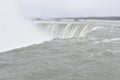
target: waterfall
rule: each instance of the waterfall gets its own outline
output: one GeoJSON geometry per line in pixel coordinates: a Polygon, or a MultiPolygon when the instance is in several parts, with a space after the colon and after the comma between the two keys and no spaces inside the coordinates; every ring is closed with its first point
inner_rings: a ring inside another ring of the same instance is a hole
{"type": "Polygon", "coordinates": [[[36,26],[40,28],[40,29],[44,29],[44,31],[48,33],[48,34],[54,38],[74,38],[72,37],[76,38],[80,37],[84,37],[89,33],[94,30],[95,30],[100,28],[93,24],[76,23],[67,23],[55,22],[57,23],[53,22],[54,23],[50,22],[52,23],[46,22],[42,22],[44,23],[36,23],[36,26]]]}
{"type": "Polygon", "coordinates": [[[32,23],[40,29],[38,30],[42,30],[48,34],[53,38],[64,38],[62,39],[69,38],[76,38],[83,37],[87,37],[87,35],[90,35],[88,34],[96,30],[103,28],[110,28],[108,29],[112,28],[110,29],[115,28],[119,28],[120,24],[120,21],[109,21],[99,20],[101,21],[97,20],[90,20],[82,21],[82,20],[77,22],[75,21],[70,21],[72,22],[63,20],[61,21],[54,21],[56,20],[52,21],[53,20],[46,21],[42,20],[44,21],[35,21],[32,23]]]}

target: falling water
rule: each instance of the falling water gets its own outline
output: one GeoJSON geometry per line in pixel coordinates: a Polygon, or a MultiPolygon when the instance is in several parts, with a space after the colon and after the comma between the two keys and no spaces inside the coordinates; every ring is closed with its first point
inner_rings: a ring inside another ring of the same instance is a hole
{"type": "Polygon", "coordinates": [[[119,25],[120,27],[120,21],[115,21],[117,22],[111,21],[107,22],[103,21],[101,24],[100,20],[97,24],[97,21],[90,22],[88,21],[82,22],[84,23],[78,22],[79,23],[73,22],[52,22],[44,21],[36,23],[35,21],[35,25],[36,25],[38,30],[42,30],[46,32],[48,32],[48,34],[54,38],[68,38],[66,39],[54,39],[50,41],[45,42],[41,44],[32,45],[30,46],[12,50],[0,53],[0,80],[119,80],[120,78],[120,30],[119,25]],[[75,38],[69,38],[71,37],[77,37],[75,38]],[[78,38],[81,37],[83,38],[78,38]]]}
{"type": "Polygon", "coordinates": [[[54,38],[75,38],[84,37],[91,32],[98,29],[103,28],[105,27],[103,26],[99,26],[96,24],[91,24],[93,23],[87,24],[89,23],[85,23],[77,22],[79,23],[73,22],[37,22],[39,23],[34,23],[35,25],[41,29],[42,29],[46,32],[51,36],[54,38]]]}

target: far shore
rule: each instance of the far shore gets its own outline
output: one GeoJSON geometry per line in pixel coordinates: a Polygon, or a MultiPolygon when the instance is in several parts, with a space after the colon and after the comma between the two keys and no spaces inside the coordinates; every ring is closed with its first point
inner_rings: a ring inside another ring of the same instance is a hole
{"type": "Polygon", "coordinates": [[[73,21],[86,20],[120,20],[120,17],[118,16],[114,17],[63,17],[65,18],[61,17],[63,18],[58,17],[52,18],[30,18],[33,20],[38,20],[36,21],[40,20],[38,21],[47,20],[59,21],[66,20],[72,20],[70,21],[74,20],[73,21]]]}

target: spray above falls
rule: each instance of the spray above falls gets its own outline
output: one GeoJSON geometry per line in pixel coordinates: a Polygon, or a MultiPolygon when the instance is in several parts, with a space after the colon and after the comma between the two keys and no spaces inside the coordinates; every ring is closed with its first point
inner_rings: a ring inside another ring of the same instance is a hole
{"type": "Polygon", "coordinates": [[[20,15],[18,11],[18,9],[16,9],[15,0],[4,0],[0,1],[0,52],[3,51],[9,50],[12,49],[21,47],[26,46],[37,43],[41,43],[42,42],[50,39],[49,36],[40,30],[37,30],[37,28],[31,24],[31,22],[27,20],[20,15]]]}
{"type": "Polygon", "coordinates": [[[62,22],[60,21],[37,21],[33,22],[28,20],[24,18],[19,13],[17,7],[16,9],[15,1],[13,0],[3,0],[1,1],[0,2],[0,52],[16,48],[27,46],[33,44],[37,44],[46,41],[56,38],[69,38],[76,37],[74,38],[84,37],[93,31],[100,28],[108,27],[112,26],[111,27],[116,25],[116,23],[114,23],[111,25],[110,26],[111,22],[104,23],[104,21],[102,22],[102,26],[99,20],[98,22],[99,22],[98,24],[95,20],[94,23],[87,21],[71,22],[67,22],[63,20],[62,22]]]}

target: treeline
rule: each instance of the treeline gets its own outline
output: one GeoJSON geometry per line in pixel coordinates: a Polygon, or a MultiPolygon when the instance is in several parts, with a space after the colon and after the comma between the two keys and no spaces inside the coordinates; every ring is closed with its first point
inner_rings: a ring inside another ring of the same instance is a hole
{"type": "MultiPolygon", "coordinates": [[[[76,21],[81,20],[81,19],[84,20],[120,20],[120,17],[118,16],[114,17],[66,17],[62,18],[64,17],[60,18],[48,18],[47,20],[54,20],[59,21],[63,19],[72,19],[76,21]]],[[[46,20],[44,18],[33,18],[33,20],[46,20]]]]}
{"type": "Polygon", "coordinates": [[[78,20],[82,19],[87,20],[93,19],[94,20],[120,20],[120,17],[68,17],[66,18],[55,18],[58,19],[71,19],[78,20]]]}

